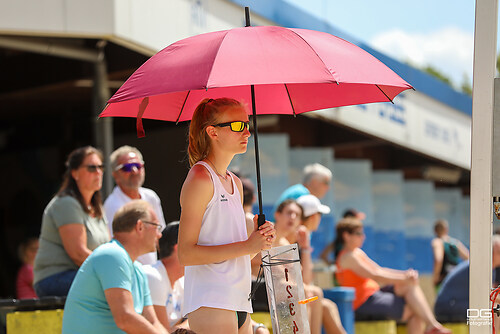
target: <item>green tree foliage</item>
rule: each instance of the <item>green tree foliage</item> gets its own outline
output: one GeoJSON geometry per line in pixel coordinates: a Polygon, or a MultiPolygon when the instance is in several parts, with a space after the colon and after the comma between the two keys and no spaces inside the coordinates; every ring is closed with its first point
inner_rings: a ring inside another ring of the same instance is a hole
{"type": "MultiPolygon", "coordinates": [[[[439,71],[439,70],[434,67],[430,65],[428,65],[421,69],[427,73],[431,75],[445,83],[451,87],[456,89],[453,84],[450,78],[445,75],[439,71]]],[[[470,79],[466,73],[464,73],[463,76],[462,82],[460,85],[459,89],[464,93],[470,95],[472,95],[472,86],[470,80],[470,79]]],[[[497,69],[500,69],[500,55],[498,59],[497,57],[497,69]]]]}
{"type": "MultiPolygon", "coordinates": [[[[472,96],[472,87],[470,79],[466,73],[464,73],[463,76],[462,80],[461,89],[462,92],[471,96],[472,96]]],[[[498,63],[497,61],[497,65],[498,67],[498,63]]]]}
{"type": "Polygon", "coordinates": [[[434,67],[430,65],[428,65],[421,69],[425,72],[431,75],[445,83],[453,87],[451,80],[446,76],[439,71],[439,70],[434,67]]]}
{"type": "Polygon", "coordinates": [[[498,56],[497,54],[497,59],[496,64],[497,74],[500,73],[500,53],[498,56]]]}

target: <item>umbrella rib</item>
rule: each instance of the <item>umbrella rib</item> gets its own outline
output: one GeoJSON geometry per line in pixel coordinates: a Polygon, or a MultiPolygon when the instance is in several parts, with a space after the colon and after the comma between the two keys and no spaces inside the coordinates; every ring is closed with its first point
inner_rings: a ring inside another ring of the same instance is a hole
{"type": "Polygon", "coordinates": [[[288,29],[296,35],[302,40],[304,41],[304,42],[312,51],[323,64],[324,66],[328,71],[332,77],[335,83],[339,84],[339,83],[336,79],[333,74],[328,68],[321,57],[320,57],[316,51],[302,36],[291,29],[288,29]]]}
{"type": "Polygon", "coordinates": [[[379,85],[376,84],[375,86],[379,89],[392,104],[394,104],[394,102],[389,97],[379,86],[379,85]]]}
{"type": "Polygon", "coordinates": [[[179,114],[176,121],[176,125],[177,125],[184,109],[186,103],[189,95],[190,93],[190,91],[187,92],[189,93],[187,93],[185,98],[179,114]]]}
{"type": "Polygon", "coordinates": [[[290,101],[290,105],[291,105],[294,117],[296,117],[296,115],[293,103],[291,98],[289,92],[287,85],[288,84],[284,84],[289,100],[290,101]]]}
{"type": "Polygon", "coordinates": [[[207,78],[205,89],[207,92],[208,90],[208,88],[209,82],[214,65],[218,54],[225,39],[229,32],[229,30],[227,30],[218,46],[217,51],[215,55],[211,64],[210,70],[208,75],[207,78]]]}

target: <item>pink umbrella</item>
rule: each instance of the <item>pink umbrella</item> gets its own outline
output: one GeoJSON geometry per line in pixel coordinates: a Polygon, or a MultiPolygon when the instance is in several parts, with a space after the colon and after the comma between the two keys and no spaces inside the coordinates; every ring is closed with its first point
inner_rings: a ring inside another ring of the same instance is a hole
{"type": "Polygon", "coordinates": [[[344,40],[327,33],[302,29],[291,29],[273,26],[239,28],[203,34],[180,40],[159,52],[143,64],[123,85],[109,101],[101,116],[137,117],[141,102],[145,97],[149,97],[148,105],[141,118],[171,121],[183,121],[190,120],[195,107],[203,98],[232,97],[246,102],[252,107],[251,84],[255,87],[255,107],[258,114],[294,114],[331,107],[377,102],[390,101],[402,91],[412,87],[381,62],[362,49],[344,40]]]}
{"type": "MultiPolygon", "coordinates": [[[[252,109],[252,114],[297,114],[313,110],[350,105],[390,101],[401,92],[412,87],[381,62],[362,49],[344,40],[327,33],[302,29],[291,29],[274,26],[249,27],[247,14],[247,27],[203,34],[187,38],[174,43],[159,52],[143,64],[121,87],[113,96],[100,116],[137,117],[138,136],[144,136],[141,118],[180,122],[190,120],[196,106],[205,98],[231,97],[247,103],[252,109]]],[[[262,203],[256,121],[253,116],[255,132],[258,195],[260,211],[262,215],[262,203]]]]}

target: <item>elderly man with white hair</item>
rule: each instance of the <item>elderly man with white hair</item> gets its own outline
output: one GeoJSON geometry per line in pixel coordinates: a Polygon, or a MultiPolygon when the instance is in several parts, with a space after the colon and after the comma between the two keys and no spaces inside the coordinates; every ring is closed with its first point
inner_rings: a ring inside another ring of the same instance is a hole
{"type": "MultiPolygon", "coordinates": [[[[142,154],[137,148],[126,145],[118,148],[110,155],[112,173],[116,186],[108,197],[104,203],[104,209],[108,222],[111,235],[113,235],[111,225],[114,215],[118,209],[130,201],[140,199],[144,200],[150,204],[158,217],[160,224],[164,227],[166,226],[160,199],[156,193],[150,189],[142,187],[145,179],[145,165],[142,154]]],[[[152,264],[156,262],[157,258],[156,251],[140,256],[138,260],[144,264],[152,264]]]]}
{"type": "Polygon", "coordinates": [[[282,202],[287,199],[293,199],[297,200],[301,196],[310,194],[315,196],[319,199],[322,199],[326,194],[330,188],[332,177],[332,172],[326,167],[318,163],[310,164],[304,167],[303,172],[303,179],[302,183],[293,185],[286,189],[281,195],[275,205],[275,209],[282,202]]]}

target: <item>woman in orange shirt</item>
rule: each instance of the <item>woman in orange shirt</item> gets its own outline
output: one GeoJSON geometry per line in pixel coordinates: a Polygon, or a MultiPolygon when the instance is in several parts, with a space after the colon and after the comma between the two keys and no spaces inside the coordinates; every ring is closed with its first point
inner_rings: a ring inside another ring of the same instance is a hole
{"type": "Polygon", "coordinates": [[[363,319],[390,319],[406,321],[409,334],[415,333],[438,334],[451,333],[451,331],[443,327],[435,318],[418,283],[418,272],[412,269],[404,271],[381,267],[367,256],[360,248],[365,240],[362,222],[356,218],[345,218],[337,223],[336,230],[335,250],[337,270],[336,278],[340,285],[355,288],[355,299],[353,304],[356,314],[356,318],[363,319]]]}

